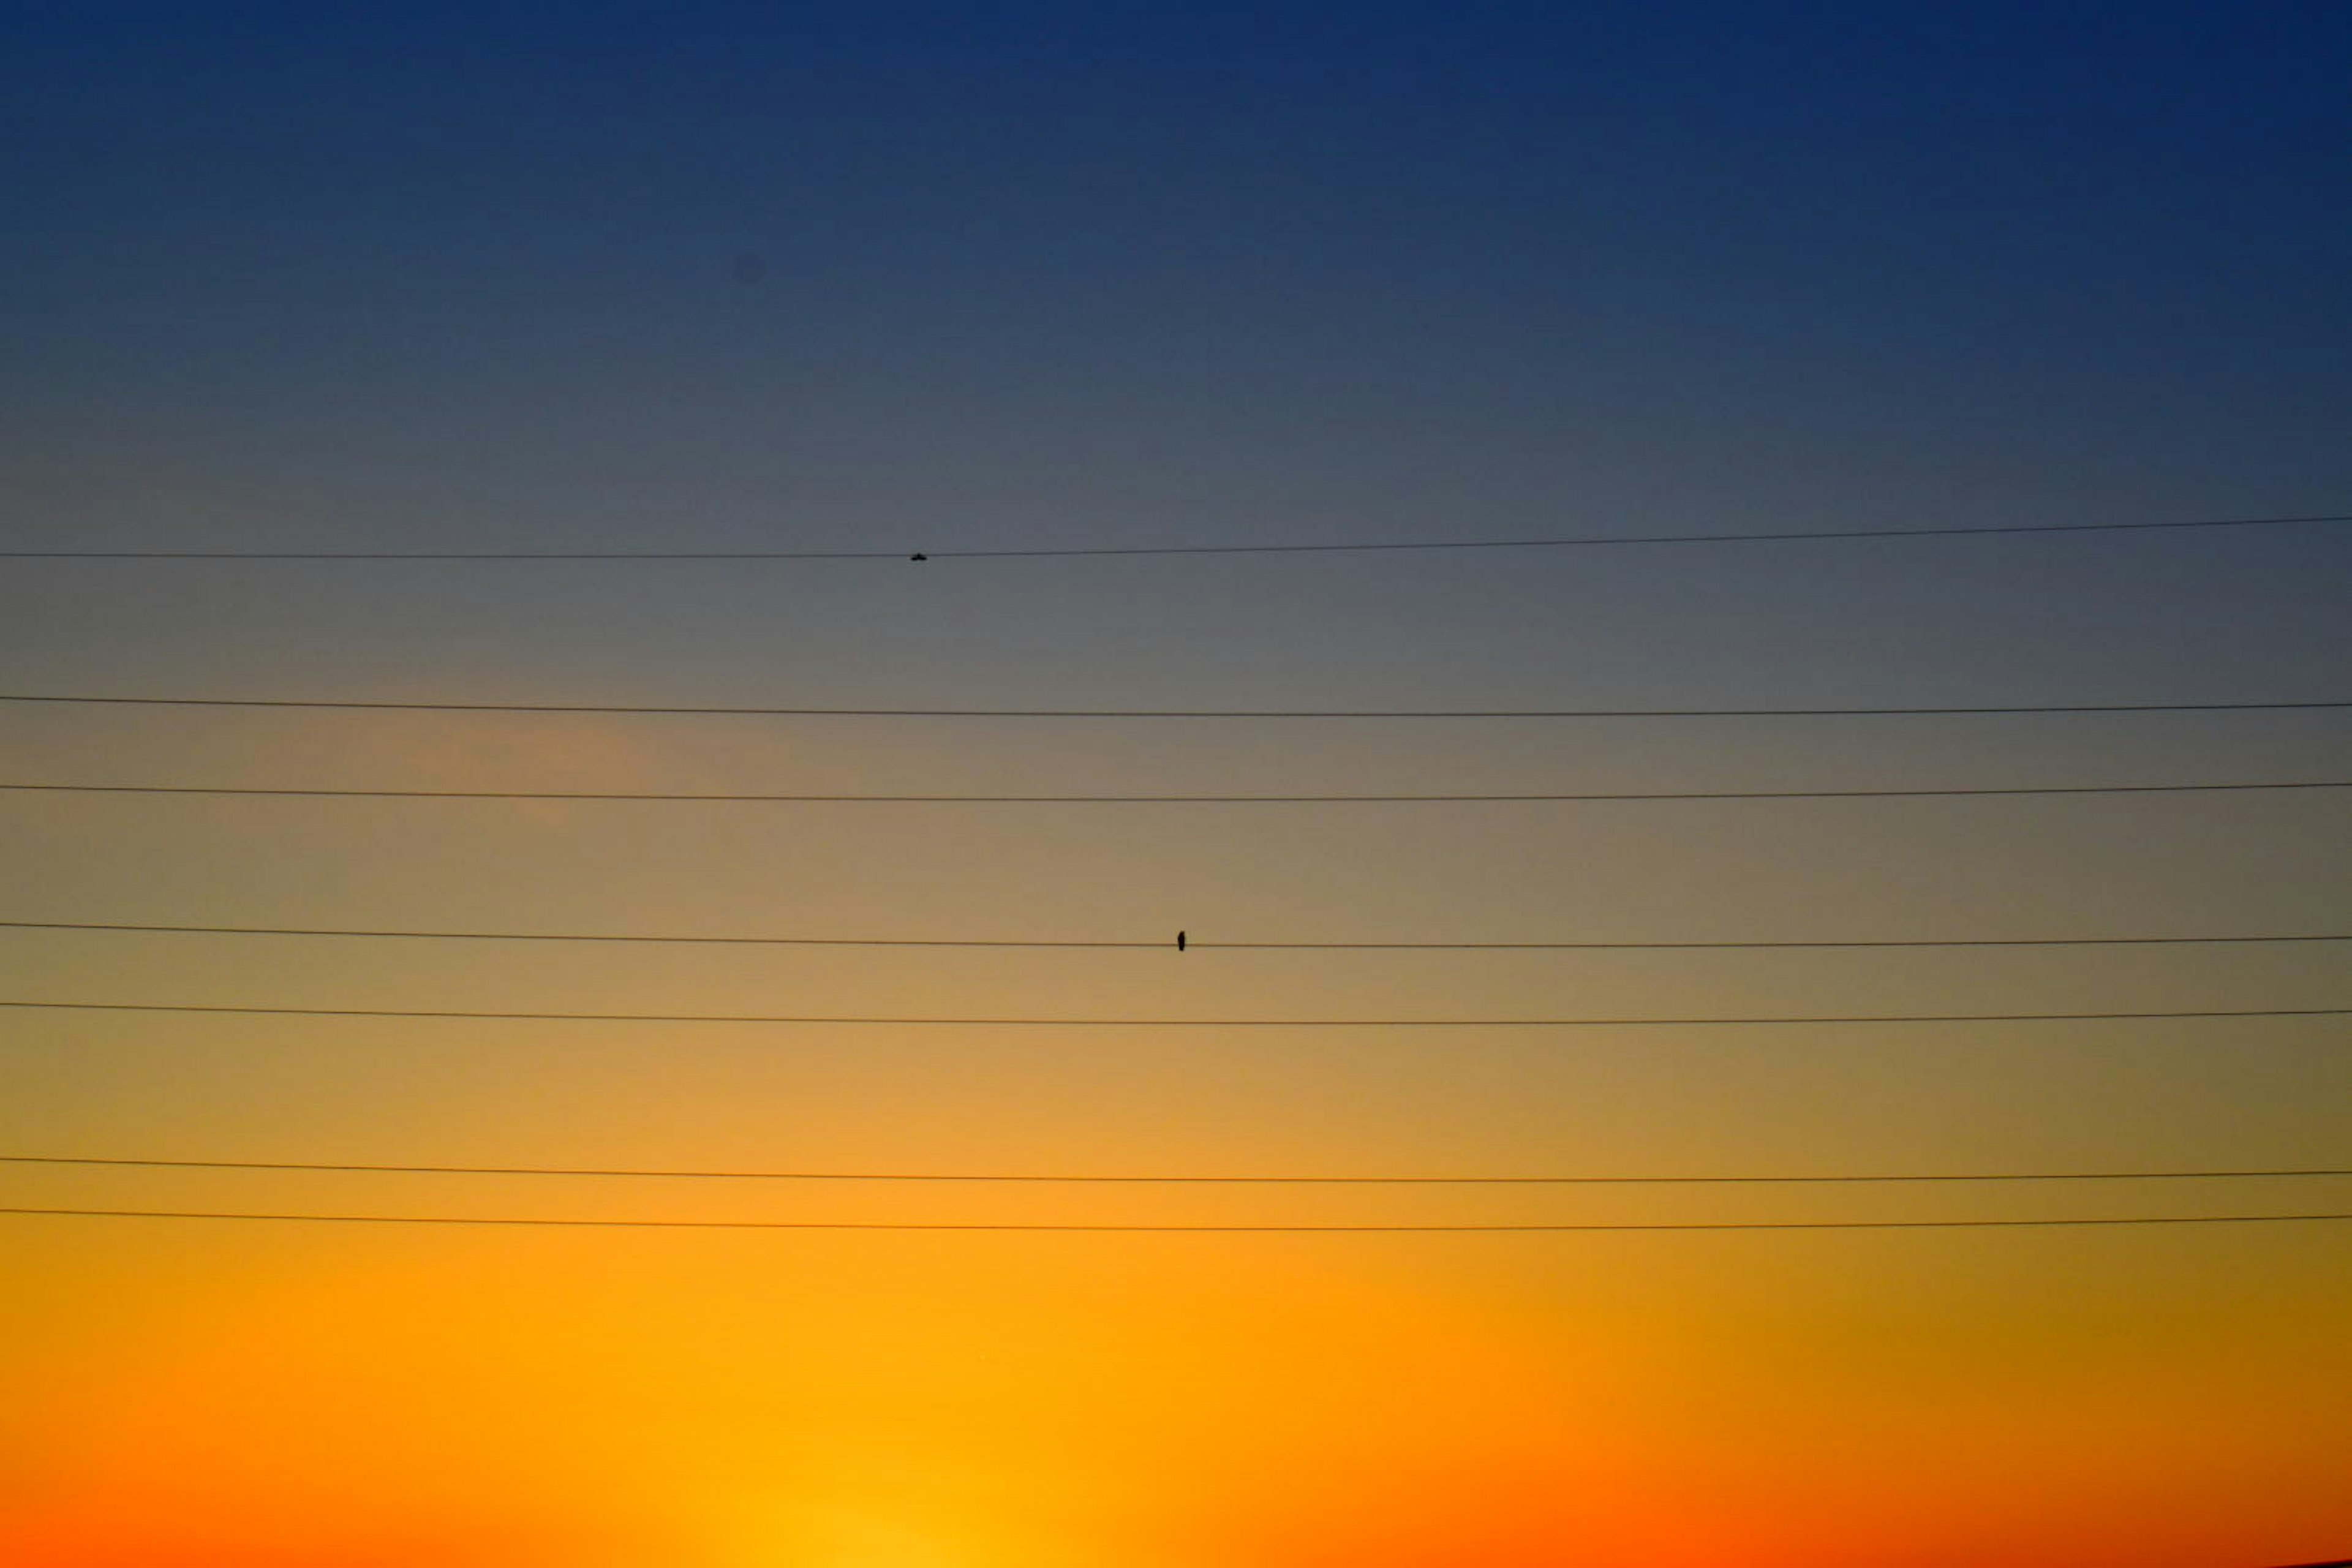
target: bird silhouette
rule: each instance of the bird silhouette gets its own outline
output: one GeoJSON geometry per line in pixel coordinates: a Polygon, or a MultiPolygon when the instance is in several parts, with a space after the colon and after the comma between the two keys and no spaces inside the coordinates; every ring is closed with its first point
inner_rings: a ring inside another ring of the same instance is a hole
{"type": "Polygon", "coordinates": [[[1180,930],[1177,934],[1176,942],[1177,950],[1181,952],[1186,950],[1187,942],[1187,936],[1185,931],[1180,930]]]}

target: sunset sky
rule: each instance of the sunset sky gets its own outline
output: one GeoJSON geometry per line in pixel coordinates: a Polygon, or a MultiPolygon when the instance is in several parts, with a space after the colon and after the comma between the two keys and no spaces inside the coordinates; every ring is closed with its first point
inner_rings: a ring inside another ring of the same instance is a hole
{"type": "Polygon", "coordinates": [[[2352,1169],[2347,943],[1382,951],[1345,943],[1759,943],[2352,935],[2347,790],[1496,803],[782,803],[101,794],[21,786],[842,795],[1649,795],[2352,782],[2351,710],[2352,676],[2351,156],[2352,9],[2307,4],[1289,5],[122,5],[0,6],[0,922],[1142,945],[750,946],[0,928],[0,1002],[298,1009],[941,1019],[1369,1020],[1310,1025],[627,1022],[0,1007],[0,1208],[913,1226],[911,1229],[534,1228],[0,1213],[0,1563],[58,1568],[2258,1568],[2352,1555],[2352,1222],[1799,1230],[935,1230],[921,1226],[1633,1226],[2352,1214],[2352,1176],[1928,1184],[1689,1185],[982,1184],[223,1170],[25,1163],[30,1158],[913,1175],[1822,1176],[2352,1169]],[[563,707],[1390,710],[2218,705],[2203,712],[1588,719],[792,717],[43,703],[69,696],[563,707]],[[1417,552],[974,556],[971,552],[1994,529],[2063,531],[1417,552]],[[139,552],[884,552],[834,561],[102,560],[139,552]],[[2299,1011],[2306,1016],[1965,1022],[1443,1026],[1404,1021],[2299,1011]]]}

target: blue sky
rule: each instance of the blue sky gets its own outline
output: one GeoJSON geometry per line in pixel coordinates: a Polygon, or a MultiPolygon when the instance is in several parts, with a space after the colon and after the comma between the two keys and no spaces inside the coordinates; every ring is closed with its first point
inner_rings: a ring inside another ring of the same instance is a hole
{"type": "MultiPolygon", "coordinates": [[[[652,529],[700,538],[1360,536],[1560,531],[1602,519],[1678,531],[1877,515],[2051,518],[2328,509],[2343,482],[2334,370],[2345,358],[2342,68],[2352,26],[2315,7],[1800,7],[1259,8],[934,7],[776,16],[766,8],[481,7],[342,11],[22,7],[8,72],[19,246],[0,276],[23,345],[6,395],[44,445],[122,455],[126,419],[263,503],[212,519],[231,531],[596,538],[652,529]],[[434,504],[392,516],[384,482],[416,485],[434,504]]],[[[111,496],[123,530],[171,526],[111,496]]]]}

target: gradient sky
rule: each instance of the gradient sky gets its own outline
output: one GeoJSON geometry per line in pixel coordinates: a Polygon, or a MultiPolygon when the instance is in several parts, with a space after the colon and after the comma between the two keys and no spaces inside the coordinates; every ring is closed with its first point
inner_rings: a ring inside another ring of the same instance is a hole
{"type": "MultiPolygon", "coordinates": [[[[927,550],[2031,526],[2339,513],[2351,507],[2352,12],[2315,5],[668,7],[478,3],[373,8],[19,4],[0,8],[0,527],[13,551],[927,550]]],[[[1435,1236],[499,1231],[0,1215],[0,1559],[35,1568],[2255,1568],[2352,1553],[2352,1226],[1435,1236]]],[[[23,694],[898,707],[1695,707],[2340,700],[2352,666],[2352,527],[1430,553],[708,564],[0,562],[0,689],[23,694]]],[[[2342,1018],[1556,1030],[668,1026],[10,1011],[0,1015],[0,1155],[919,1172],[1792,1174],[2352,1166],[2352,1064],[2342,1018]]],[[[452,930],[1161,941],[1694,941],[2205,935],[2352,931],[2352,834],[2335,790],[2194,795],[1361,806],[786,805],[0,795],[0,919],[452,930]]],[[[2342,713],[1479,722],[801,720],[0,706],[1,783],[921,794],[1692,791],[2352,778],[2342,713]]],[[[1663,1016],[2329,1007],[2348,1001],[2336,946],[1586,953],[678,948],[10,931],[1,999],[511,1010],[1156,1017],[1663,1016]]],[[[2352,1210],[2352,1179],[2005,1188],[1003,1188],[0,1168],[0,1205],[658,1218],[1255,1224],[1969,1218],[2352,1210]]]]}

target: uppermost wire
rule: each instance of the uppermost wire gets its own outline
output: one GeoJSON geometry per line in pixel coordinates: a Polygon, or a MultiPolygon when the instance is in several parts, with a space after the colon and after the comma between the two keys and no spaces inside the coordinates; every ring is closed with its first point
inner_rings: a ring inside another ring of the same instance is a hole
{"type": "Polygon", "coordinates": [[[1507,539],[1320,542],[858,550],[595,551],[239,551],[26,549],[0,551],[0,559],[108,561],[331,562],[570,562],[633,563],[890,561],[919,563],[955,559],[976,560],[1405,552],[1814,542],[2002,535],[2016,536],[2338,524],[2352,521],[2351,513],[2056,524],[2000,524],[1906,528],[1779,531],[1744,533],[1589,535],[1507,539]]]}

